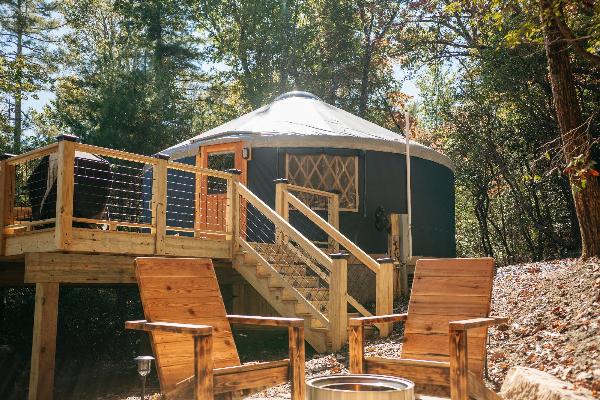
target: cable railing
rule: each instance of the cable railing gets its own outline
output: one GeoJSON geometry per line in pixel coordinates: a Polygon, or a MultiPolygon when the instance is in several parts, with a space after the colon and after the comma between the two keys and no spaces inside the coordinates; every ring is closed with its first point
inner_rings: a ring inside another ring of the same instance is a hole
{"type": "Polygon", "coordinates": [[[298,300],[308,302],[312,313],[325,325],[329,325],[328,312],[328,303],[330,298],[328,278],[328,274],[333,263],[331,258],[286,222],[266,204],[242,184],[238,183],[236,187],[239,195],[238,211],[240,221],[239,225],[240,229],[237,239],[244,250],[248,251],[266,267],[283,279],[286,288],[291,290],[298,300]]]}
{"type": "Polygon", "coordinates": [[[165,155],[146,156],[79,143],[76,137],[62,135],[58,142],[18,156],[11,156],[0,161],[0,184],[3,190],[0,200],[0,252],[6,255],[34,251],[85,251],[115,253],[185,255],[189,256],[199,254],[200,244],[190,244],[189,239],[214,239],[224,243],[219,248],[228,249],[224,256],[230,256],[233,225],[231,210],[233,195],[233,185],[236,175],[172,161],[165,155]],[[50,236],[33,245],[24,235],[50,231],[50,236]],[[7,240],[12,244],[6,247],[7,240]]]}
{"type": "MultiPolygon", "coordinates": [[[[326,238],[329,247],[338,250],[342,249],[350,254],[354,260],[353,264],[362,266],[367,271],[374,274],[376,304],[374,312],[378,315],[383,315],[391,313],[393,308],[393,261],[389,259],[374,259],[339,231],[339,202],[337,194],[288,184],[285,180],[276,181],[276,198],[275,202],[277,210],[284,219],[293,222],[291,216],[293,211],[299,213],[312,224],[312,229],[320,231],[326,238]],[[319,202],[327,205],[327,220],[316,210],[312,209],[296,195],[298,193],[308,193],[312,196],[320,196],[327,199],[327,202],[319,202]]],[[[366,316],[372,314],[366,307],[349,294],[348,301],[359,313],[366,316]]],[[[383,326],[379,328],[383,335],[389,333],[390,326],[383,326]]]]}

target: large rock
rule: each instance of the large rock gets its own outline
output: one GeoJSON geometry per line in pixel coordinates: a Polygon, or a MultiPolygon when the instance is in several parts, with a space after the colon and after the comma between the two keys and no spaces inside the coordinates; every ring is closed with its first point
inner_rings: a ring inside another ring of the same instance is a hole
{"type": "Polygon", "coordinates": [[[572,384],[561,380],[545,372],[535,369],[517,366],[510,369],[502,386],[500,394],[504,399],[517,400],[591,400],[596,399],[592,395],[574,390],[572,384]]]}

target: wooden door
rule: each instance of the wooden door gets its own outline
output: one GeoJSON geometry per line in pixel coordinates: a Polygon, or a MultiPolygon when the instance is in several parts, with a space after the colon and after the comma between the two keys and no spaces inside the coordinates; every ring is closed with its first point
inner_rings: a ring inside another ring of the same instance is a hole
{"type": "MultiPolygon", "coordinates": [[[[208,176],[202,176],[199,198],[199,229],[210,236],[226,232],[227,186],[227,182],[225,179],[208,176]]],[[[232,142],[234,143],[219,144],[203,146],[199,149],[197,164],[201,165],[202,167],[222,171],[230,169],[237,169],[241,171],[239,179],[241,183],[246,184],[246,161],[242,156],[243,142],[232,142]]]]}

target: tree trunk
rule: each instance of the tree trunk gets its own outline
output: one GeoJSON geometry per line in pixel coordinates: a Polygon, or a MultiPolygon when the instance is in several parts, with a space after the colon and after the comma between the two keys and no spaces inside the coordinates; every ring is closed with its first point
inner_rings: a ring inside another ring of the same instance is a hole
{"type": "Polygon", "coordinates": [[[359,110],[358,115],[363,119],[366,113],[369,93],[369,77],[370,67],[372,56],[372,45],[369,38],[366,38],[365,43],[365,47],[362,64],[361,83],[361,89],[359,103],[359,110]]]}
{"type": "MultiPolygon", "coordinates": [[[[569,46],[562,36],[557,23],[557,18],[563,18],[561,8],[557,12],[553,7],[552,0],[540,0],[540,8],[542,24],[544,29],[544,39],[555,109],[560,130],[565,160],[567,164],[577,157],[583,154],[583,165],[587,167],[590,157],[591,136],[583,125],[581,110],[576,91],[569,56],[569,46]]],[[[600,256],[600,183],[597,177],[589,176],[584,188],[578,188],[580,181],[570,172],[573,197],[579,223],[582,242],[582,258],[600,256]]]]}
{"type": "MultiPolygon", "coordinates": [[[[16,155],[21,153],[22,133],[22,101],[21,78],[21,73],[17,74],[16,90],[14,94],[15,105],[14,114],[13,145],[13,151],[16,155]]],[[[23,42],[24,24],[25,18],[23,14],[21,0],[17,4],[18,9],[17,14],[17,30],[16,34],[17,38],[16,53],[15,59],[17,60],[23,56],[23,42]]]]}

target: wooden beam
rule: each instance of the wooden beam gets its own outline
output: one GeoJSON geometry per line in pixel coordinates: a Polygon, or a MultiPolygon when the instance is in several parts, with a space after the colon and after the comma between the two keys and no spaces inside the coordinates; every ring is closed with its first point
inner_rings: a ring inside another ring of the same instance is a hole
{"type": "Polygon", "coordinates": [[[36,288],[34,317],[33,338],[29,390],[29,400],[51,400],[53,396],[56,338],[59,291],[59,284],[55,283],[37,283],[36,288]]]}
{"type": "MultiPolygon", "coordinates": [[[[376,315],[390,315],[393,311],[393,276],[394,266],[392,258],[382,258],[377,260],[379,263],[379,270],[376,276],[376,315]]],[[[392,331],[393,327],[391,323],[385,323],[377,325],[378,330],[381,337],[387,337],[392,331]]]]}
{"type": "Polygon", "coordinates": [[[292,400],[305,400],[305,347],[304,330],[303,326],[298,327],[288,327],[290,367],[289,373],[291,384],[291,396],[292,400]]]}
{"type": "Polygon", "coordinates": [[[29,283],[43,282],[62,283],[96,283],[103,284],[118,283],[135,284],[134,261],[135,257],[97,254],[53,253],[26,253],[25,258],[25,271],[24,282],[29,283]]]}
{"type": "MultiPolygon", "coordinates": [[[[337,194],[327,199],[328,205],[328,218],[327,222],[334,228],[339,232],[339,214],[340,210],[339,203],[339,197],[337,194]]],[[[333,251],[339,251],[339,243],[335,239],[328,235],[328,240],[330,247],[333,251]]]]}
{"type": "Polygon", "coordinates": [[[332,351],[338,351],[344,346],[347,340],[347,329],[348,325],[347,306],[347,254],[338,254],[329,255],[333,260],[333,264],[330,275],[329,284],[329,299],[328,314],[330,325],[330,330],[332,345],[332,351]]]}
{"type": "Polygon", "coordinates": [[[59,141],[58,154],[57,190],[56,207],[55,238],[55,245],[57,250],[68,250],[72,240],[73,196],[74,198],[74,183],[75,141],[64,139],[59,141]]]}

